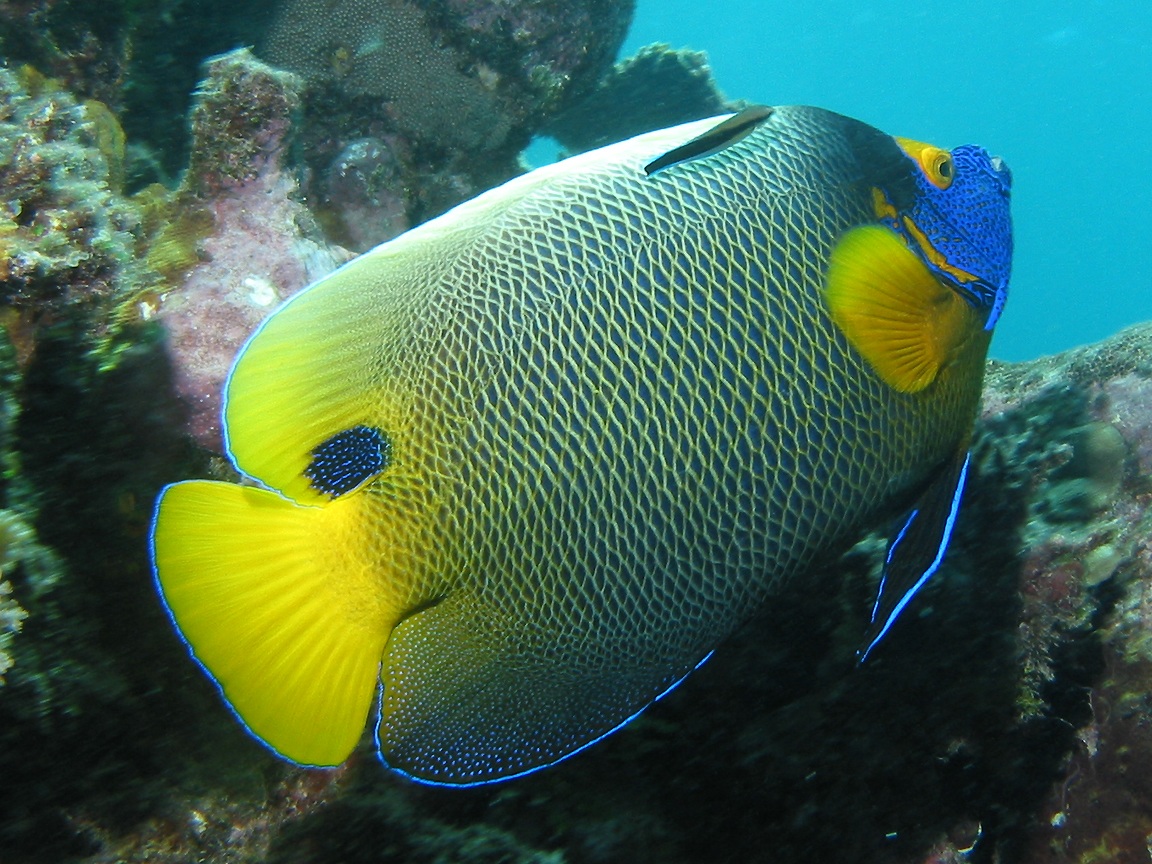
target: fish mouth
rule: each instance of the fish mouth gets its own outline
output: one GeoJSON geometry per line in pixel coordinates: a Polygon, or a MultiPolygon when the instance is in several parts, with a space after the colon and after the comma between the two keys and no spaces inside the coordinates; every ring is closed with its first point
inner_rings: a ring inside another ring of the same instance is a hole
{"type": "Polygon", "coordinates": [[[989,159],[990,164],[997,177],[1002,184],[1005,190],[1010,190],[1012,186],[1012,174],[1011,170],[1003,158],[993,154],[989,159]]]}

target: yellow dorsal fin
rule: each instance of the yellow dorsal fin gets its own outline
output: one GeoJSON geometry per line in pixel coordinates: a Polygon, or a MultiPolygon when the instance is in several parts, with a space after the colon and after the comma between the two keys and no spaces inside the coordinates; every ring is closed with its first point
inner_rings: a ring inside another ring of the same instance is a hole
{"type": "Polygon", "coordinates": [[[833,249],[829,264],[825,295],[832,318],[851,343],[885,382],[900,392],[916,393],[932,383],[943,368],[956,358],[961,347],[979,327],[976,314],[964,299],[937,279],[894,231],[880,225],[867,225],[848,230],[833,249]]]}
{"type": "Polygon", "coordinates": [[[315,459],[315,449],[339,435],[362,426],[377,429],[391,440],[403,436],[409,408],[405,388],[390,374],[396,365],[396,344],[408,320],[408,300],[402,290],[408,285],[401,279],[412,259],[408,243],[384,245],[358,258],[297,295],[264,322],[239,353],[226,384],[224,406],[225,434],[229,453],[240,470],[300,504],[322,504],[330,497],[310,484],[309,469],[315,459]]]}
{"type": "Polygon", "coordinates": [[[300,764],[326,766],[339,764],[350,754],[362,734],[378,685],[379,667],[387,638],[411,599],[403,595],[407,583],[393,569],[403,569],[403,552],[384,548],[392,538],[368,533],[381,524],[374,495],[363,493],[342,498],[321,507],[303,507],[267,490],[210,481],[190,481],[167,487],[159,501],[154,522],[152,551],[157,582],[172,619],[195,656],[217,683],[227,701],[250,731],[281,755],[300,764]]]}

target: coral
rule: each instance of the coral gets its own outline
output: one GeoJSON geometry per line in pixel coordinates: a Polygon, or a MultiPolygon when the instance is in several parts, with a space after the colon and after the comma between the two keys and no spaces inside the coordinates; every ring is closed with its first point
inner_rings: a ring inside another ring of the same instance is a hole
{"type": "Polygon", "coordinates": [[[25,560],[33,560],[44,554],[36,542],[33,531],[16,512],[9,510],[0,510],[0,686],[4,685],[4,674],[12,667],[14,660],[9,652],[15,634],[21,630],[27,613],[14,598],[12,585],[3,578],[4,574],[25,560]]]}
{"type": "Polygon", "coordinates": [[[291,773],[275,779],[266,790],[269,806],[260,806],[256,796],[248,791],[227,796],[191,794],[175,798],[170,805],[170,814],[151,819],[129,834],[111,829],[92,813],[78,814],[74,820],[77,831],[88,839],[98,851],[94,857],[99,861],[114,861],[126,864],[197,861],[253,862],[268,861],[274,840],[291,829],[292,823],[309,816],[340,793],[347,771],[340,769],[333,771],[307,771],[291,773]]]}
{"type": "Polygon", "coordinates": [[[354,139],[339,153],[323,177],[324,207],[318,215],[330,214],[329,233],[353,251],[364,251],[398,235],[409,227],[401,163],[394,150],[400,145],[393,135],[385,139],[370,137],[354,139]]]}
{"type": "Polygon", "coordinates": [[[206,77],[200,83],[191,113],[192,143],[191,155],[184,187],[195,195],[210,196],[226,189],[240,187],[266,173],[277,170],[292,126],[292,115],[299,109],[301,81],[293,74],[274,69],[259,61],[246,48],[208,59],[205,64],[206,77]]]}
{"type": "Polygon", "coordinates": [[[716,86],[705,53],[685,49],[673,50],[667,45],[658,43],[643,47],[635,55],[620,62],[603,78],[594,92],[548,122],[542,130],[571,152],[580,152],[621,140],[648,131],[737,110],[741,104],[727,101],[716,86]]]}
{"type": "Polygon", "coordinates": [[[0,4],[0,52],[11,64],[30,63],[60,81],[79,101],[98,100],[123,120],[131,142],[126,158],[126,176],[133,190],[156,180],[170,181],[187,159],[186,120],[191,95],[204,57],[257,41],[266,29],[266,22],[277,0],[246,0],[241,5],[229,0],[165,0],[143,3],[132,0],[104,0],[98,4],[65,0],[9,0],[0,4]]]}
{"type": "MultiPolygon", "coordinates": [[[[33,63],[62,80],[78,97],[99,100],[124,118],[131,141],[128,174],[132,189],[173,176],[189,155],[183,124],[202,58],[243,45],[260,45],[266,59],[286,68],[309,73],[315,84],[333,84],[328,94],[317,92],[322,115],[334,108],[340,116],[334,153],[355,138],[378,133],[370,118],[397,118],[385,130],[411,138],[417,128],[425,145],[459,151],[507,147],[501,158],[519,148],[539,121],[590,91],[611,63],[631,20],[633,0],[499,0],[480,4],[458,0],[337,0],[247,0],[242,5],[223,0],[165,0],[155,3],[113,0],[95,5],[55,0],[15,0],[0,4],[0,44],[9,61],[33,63]],[[382,94],[393,103],[387,111],[378,102],[382,94]],[[348,98],[360,94],[370,98],[352,105],[348,98]]],[[[482,166],[474,164],[470,173],[483,174],[482,166]]]]}
{"type": "Polygon", "coordinates": [[[122,288],[136,280],[134,231],[140,220],[135,208],[114,193],[106,152],[114,153],[118,144],[115,122],[106,108],[86,107],[34,72],[0,69],[0,198],[3,202],[0,224],[0,304],[39,315],[77,304],[100,304],[111,300],[122,288]]]}
{"type": "Polygon", "coordinates": [[[365,96],[387,103],[389,116],[404,135],[439,142],[440,146],[481,151],[497,148],[509,134],[512,123],[495,90],[478,77],[460,71],[466,62],[461,54],[438,44],[420,9],[402,0],[344,0],[334,3],[311,0],[289,0],[281,8],[261,53],[272,63],[301,74],[314,83],[338,83],[340,92],[352,97],[365,96]]]}
{"type": "Polygon", "coordinates": [[[235,355],[249,334],[280,301],[325,274],[348,256],[324,243],[310,214],[298,200],[298,181],[284,162],[298,97],[298,78],[267,66],[244,49],[210,60],[192,114],[193,156],[184,184],[170,205],[157,207],[172,216],[158,232],[149,254],[149,264],[174,280],[166,291],[139,299],[145,317],[157,319],[166,329],[178,390],[189,406],[188,429],[195,440],[208,450],[222,451],[219,419],[221,390],[235,355]]]}
{"type": "Polygon", "coordinates": [[[347,227],[375,220],[382,225],[419,223],[523,171],[517,156],[549,116],[589,92],[610,65],[632,15],[632,0],[584,0],[568,3],[545,0],[502,0],[483,4],[426,0],[284,0],[257,52],[266,60],[300,74],[307,83],[298,151],[306,169],[305,191],[310,200],[322,201],[322,222],[334,226],[334,236],[359,250],[388,231],[365,238],[350,236],[347,227]],[[378,141],[390,161],[391,189],[345,202],[328,190],[332,168],[349,160],[349,149],[366,140],[378,141]],[[400,205],[405,208],[404,219],[397,219],[400,205]]]}
{"type": "Polygon", "coordinates": [[[466,151],[473,155],[500,149],[513,134],[521,146],[526,139],[525,126],[561,106],[568,97],[590,88],[607,68],[631,17],[631,3],[595,0],[572,3],[548,3],[526,0],[487,4],[359,0],[285,0],[261,50],[271,62],[304,75],[314,84],[328,84],[347,97],[369,96],[387,103],[387,115],[401,134],[445,149],[466,151]]]}
{"type": "Polygon", "coordinates": [[[122,6],[122,33],[131,49],[126,69],[120,81],[124,125],[131,142],[133,190],[156,180],[172,186],[190,157],[187,120],[205,58],[227,52],[239,46],[255,44],[263,35],[278,0],[161,0],[141,3],[136,0],[106,0],[96,7],[102,10],[110,6],[122,6]]]}
{"type": "Polygon", "coordinates": [[[404,783],[379,773],[377,764],[371,760],[358,766],[343,794],[306,818],[292,822],[272,843],[267,860],[271,864],[318,864],[337,861],[346,864],[372,864],[383,859],[424,864],[443,862],[474,862],[478,864],[562,864],[566,857],[559,851],[547,851],[516,836],[516,832],[485,820],[457,820],[431,806],[404,783]]]}
{"type": "Polygon", "coordinates": [[[1024,687],[1022,702],[1037,713],[1051,712],[1058,703],[1051,694],[1069,679],[1080,686],[1076,711],[1065,715],[1074,731],[1061,771],[1037,811],[1027,850],[1016,860],[1070,862],[1142,860],[1152,831],[1152,788],[1143,779],[1152,775],[1152,647],[1152,507],[1149,458],[1152,448],[1152,324],[1131,328],[1102,343],[993,373],[988,391],[986,421],[1003,451],[1021,467],[1032,504],[1022,539],[1020,581],[1023,610],[1020,638],[1024,687]]]}
{"type": "Polygon", "coordinates": [[[4,684],[4,675],[12,666],[14,662],[9,652],[13,637],[21,628],[27,613],[12,597],[12,586],[7,582],[0,579],[0,687],[4,684]]]}
{"type": "Polygon", "coordinates": [[[615,0],[580,0],[576,2],[542,2],[538,0],[506,0],[502,2],[478,3],[468,0],[417,0],[420,5],[445,26],[446,37],[462,47],[474,63],[484,63],[490,73],[512,78],[513,86],[524,94],[516,98],[538,119],[561,111],[590,92],[609,68],[629,26],[635,3],[615,0]]]}
{"type": "Polygon", "coordinates": [[[128,25],[130,3],[114,0],[96,5],[61,2],[57,0],[11,0],[0,4],[0,48],[10,64],[31,64],[64,82],[70,93],[118,106],[119,92],[132,53],[128,25]]]}
{"type": "Polygon", "coordinates": [[[0,696],[0,843],[6,861],[70,860],[90,849],[64,817],[64,809],[86,801],[103,815],[128,811],[148,798],[146,774],[160,774],[156,717],[180,713],[168,700],[165,669],[186,658],[169,645],[167,623],[151,595],[142,541],[156,491],[165,480],[205,469],[177,434],[179,412],[169,394],[170,383],[157,325],[123,329],[98,340],[82,316],[64,315],[42,326],[36,352],[21,365],[0,333],[0,460],[4,465],[0,523],[9,528],[10,556],[18,559],[3,575],[27,616],[17,637],[5,649],[13,661],[0,696]]]}

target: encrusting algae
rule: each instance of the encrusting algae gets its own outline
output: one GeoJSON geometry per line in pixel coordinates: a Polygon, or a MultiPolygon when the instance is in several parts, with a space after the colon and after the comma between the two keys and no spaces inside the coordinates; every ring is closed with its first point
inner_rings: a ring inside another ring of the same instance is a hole
{"type": "Polygon", "coordinates": [[[27,559],[40,553],[32,529],[13,510],[0,510],[0,687],[5,683],[5,673],[12,668],[14,661],[10,650],[16,634],[20,631],[28,614],[19,604],[13,594],[13,586],[6,578],[12,568],[27,559]]]}
{"type": "Polygon", "coordinates": [[[20,630],[27,613],[20,606],[12,596],[12,585],[0,578],[0,687],[5,683],[4,675],[12,666],[14,661],[9,651],[13,638],[20,630]]]}

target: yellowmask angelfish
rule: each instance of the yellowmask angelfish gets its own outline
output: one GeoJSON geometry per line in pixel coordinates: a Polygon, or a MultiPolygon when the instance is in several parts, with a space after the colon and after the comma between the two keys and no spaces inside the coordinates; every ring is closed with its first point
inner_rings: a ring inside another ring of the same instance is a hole
{"type": "Polygon", "coordinates": [[[378,750],[387,766],[423,782],[461,786],[508,779],[556,762],[608,735],[677,684],[783,583],[842,549],[879,519],[902,509],[862,654],[868,653],[940,562],[958,508],[990,331],[1007,289],[1011,242],[1007,170],[981,150],[932,151],[821,109],[781,106],[657,131],[530,172],[357,258],[288,301],[252,336],[235,361],[225,391],[227,453],[254,485],[190,480],[163,490],[151,532],[158,589],[180,634],[245,726],[277,754],[302,765],[336,765],[350,755],[375,707],[378,750]]]}

